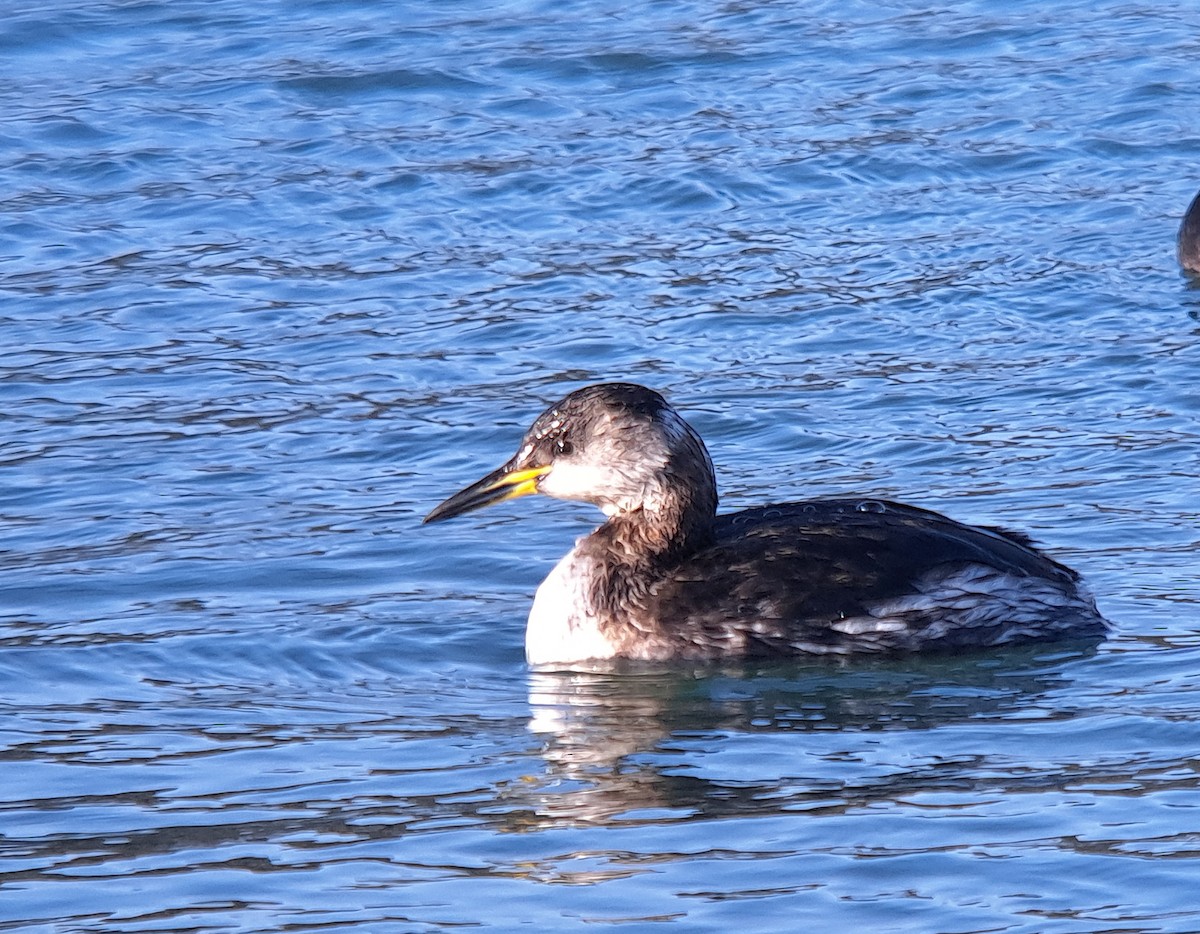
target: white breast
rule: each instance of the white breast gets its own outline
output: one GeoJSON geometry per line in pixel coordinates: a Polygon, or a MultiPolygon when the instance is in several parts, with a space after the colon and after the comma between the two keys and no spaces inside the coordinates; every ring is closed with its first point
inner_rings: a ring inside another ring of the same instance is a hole
{"type": "Polygon", "coordinates": [[[526,633],[526,656],[531,665],[566,664],[588,660],[613,658],[617,651],[613,644],[601,634],[598,619],[590,605],[589,594],[592,571],[591,562],[577,554],[573,548],[556,566],[538,588],[529,615],[526,633]]]}

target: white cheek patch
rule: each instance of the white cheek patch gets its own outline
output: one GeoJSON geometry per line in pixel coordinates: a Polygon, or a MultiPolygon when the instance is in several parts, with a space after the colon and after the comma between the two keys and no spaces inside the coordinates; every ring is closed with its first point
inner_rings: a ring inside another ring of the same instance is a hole
{"type": "Polygon", "coordinates": [[[550,471],[539,482],[539,492],[555,498],[571,500],[593,501],[596,497],[610,491],[613,486],[613,476],[612,471],[592,463],[586,463],[563,459],[558,459],[550,471]]]}
{"type": "MultiPolygon", "coordinates": [[[[609,516],[639,508],[657,509],[668,491],[662,489],[662,471],[670,459],[670,442],[657,435],[636,431],[613,429],[610,435],[592,439],[584,450],[571,456],[560,456],[554,459],[551,469],[539,482],[538,491],[551,497],[594,503],[609,516]]],[[[681,428],[669,422],[668,439],[681,428]]]]}
{"type": "Polygon", "coordinates": [[[618,503],[625,493],[620,487],[620,474],[607,467],[602,467],[591,462],[557,460],[538,486],[538,491],[558,499],[572,499],[586,503],[595,503],[608,515],[616,515],[620,510],[618,503]]]}

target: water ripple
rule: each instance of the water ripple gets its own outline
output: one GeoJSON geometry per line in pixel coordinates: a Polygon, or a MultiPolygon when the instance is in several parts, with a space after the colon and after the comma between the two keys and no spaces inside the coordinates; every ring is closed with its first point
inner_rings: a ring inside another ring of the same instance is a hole
{"type": "Polygon", "coordinates": [[[982,1],[934,11],[908,2],[743,5],[671,0],[636,11],[598,3],[414,4],[401,11],[322,0],[294,7],[153,1],[14,9],[0,27],[0,329],[0,531],[1,928],[78,931],[517,928],[568,930],[604,925],[1040,932],[1195,929],[1197,685],[1197,297],[1172,256],[1179,215],[1196,192],[1196,14],[1187,4],[1070,3],[1049,9],[982,1]],[[431,530],[419,524],[430,505],[505,458],[542,404],[589,380],[636,379],[663,389],[709,441],[727,508],[822,494],[909,500],[972,521],[1026,529],[1086,575],[1118,634],[1095,653],[1050,652],[858,667],[527,673],[520,650],[525,613],[537,581],[597,516],[586,506],[530,502],[431,530]]]}

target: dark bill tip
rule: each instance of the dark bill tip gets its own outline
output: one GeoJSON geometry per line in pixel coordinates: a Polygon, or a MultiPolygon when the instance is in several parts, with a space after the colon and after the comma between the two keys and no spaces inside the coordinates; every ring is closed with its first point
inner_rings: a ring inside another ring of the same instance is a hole
{"type": "Polygon", "coordinates": [[[453,495],[438,505],[424,518],[423,523],[442,521],[504,501],[536,493],[538,480],[550,470],[549,466],[515,470],[507,464],[453,495]]]}

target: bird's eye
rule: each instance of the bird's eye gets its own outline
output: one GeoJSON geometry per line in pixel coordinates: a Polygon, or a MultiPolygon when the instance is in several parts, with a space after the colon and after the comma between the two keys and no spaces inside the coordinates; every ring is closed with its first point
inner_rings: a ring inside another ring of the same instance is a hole
{"type": "Polygon", "coordinates": [[[573,453],[574,447],[570,441],[561,437],[556,441],[556,451],[559,456],[569,456],[573,453]]]}

